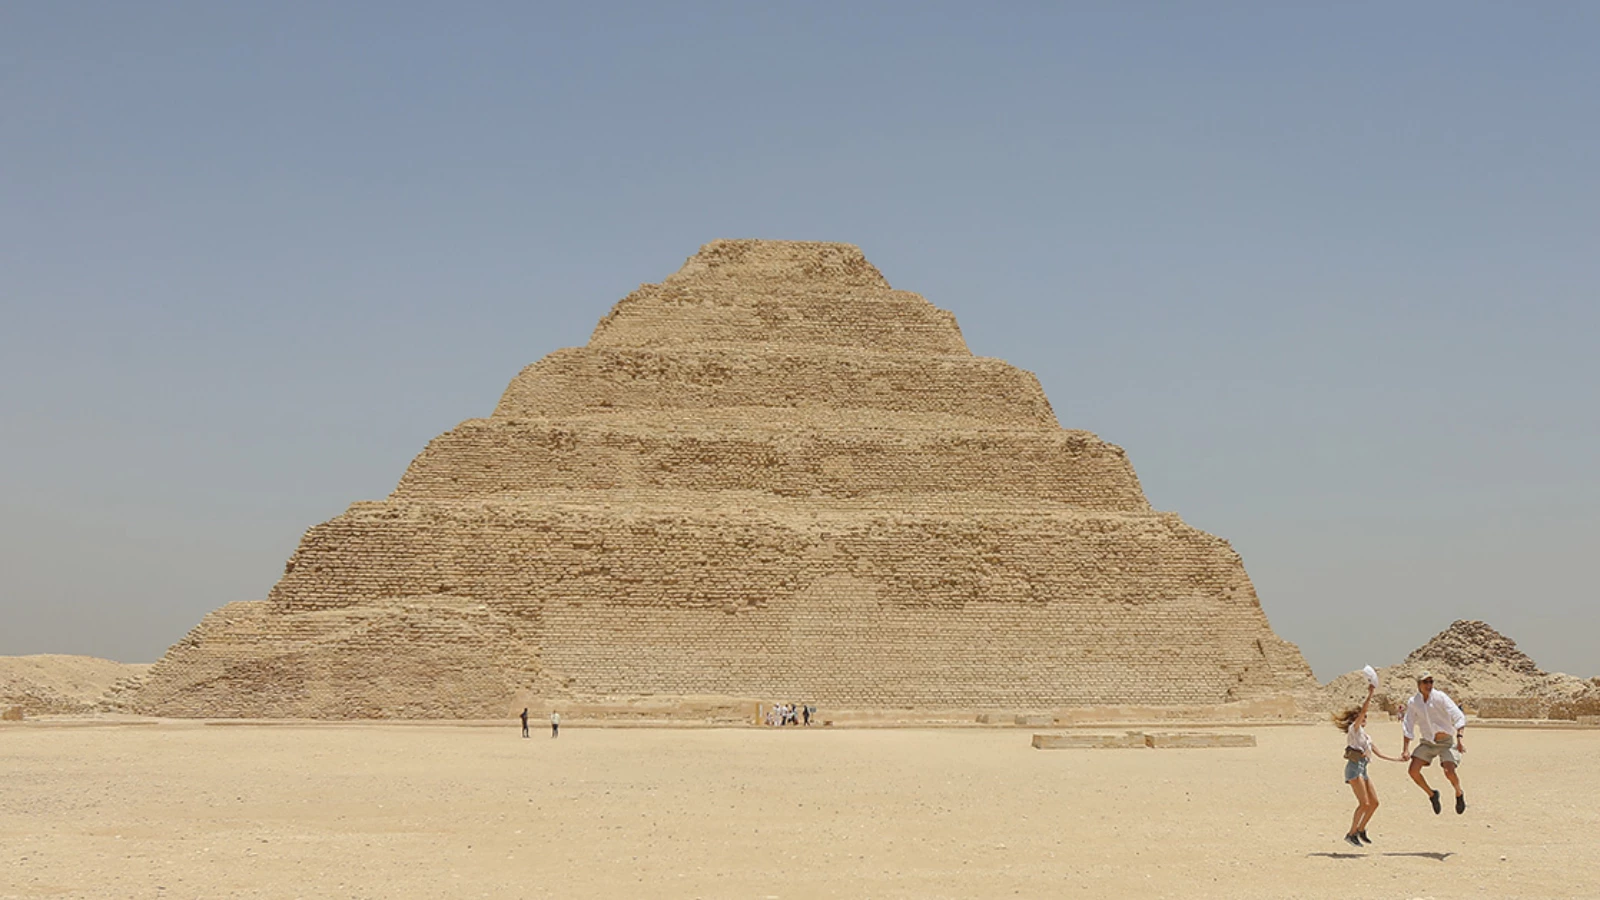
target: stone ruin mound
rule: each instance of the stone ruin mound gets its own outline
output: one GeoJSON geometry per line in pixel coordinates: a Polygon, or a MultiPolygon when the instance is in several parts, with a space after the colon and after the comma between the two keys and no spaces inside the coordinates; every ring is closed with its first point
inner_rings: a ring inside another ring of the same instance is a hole
{"type": "Polygon", "coordinates": [[[24,716],[71,715],[124,711],[139,688],[149,668],[150,664],[127,664],[93,657],[65,655],[0,656],[0,711],[16,710],[24,716]]]}
{"type": "Polygon", "coordinates": [[[1404,662],[1414,668],[1449,668],[1475,672],[1507,673],[1539,678],[1546,674],[1513,641],[1482,621],[1458,620],[1409,655],[1404,662]]]}
{"type": "MultiPolygon", "coordinates": [[[[1434,675],[1436,687],[1450,695],[1469,712],[1492,718],[1573,718],[1578,715],[1600,714],[1600,679],[1583,680],[1566,674],[1545,672],[1509,638],[1481,620],[1458,620],[1408,655],[1402,663],[1379,670],[1381,687],[1376,699],[1381,709],[1396,711],[1415,690],[1415,680],[1423,671],[1434,675]]],[[[1334,680],[1325,688],[1332,707],[1359,701],[1367,683],[1359,673],[1349,673],[1334,680]]]]}
{"type": "Polygon", "coordinates": [[[1298,649],[1273,634],[1237,553],[1224,541],[1150,508],[1124,451],[1087,432],[1061,428],[1035,376],[998,360],[972,356],[951,314],[889,284],[855,247],[841,244],[718,240],[661,283],[639,287],[602,318],[587,346],[556,351],[515,376],[490,417],[468,420],[428,444],[385,501],[362,502],[307,532],[266,600],[228,604],[207,617],[156,665],[138,703],[145,713],[180,716],[317,717],[476,717],[505,715],[529,703],[707,695],[792,700],[855,708],[1220,703],[1316,685],[1298,649]]]}

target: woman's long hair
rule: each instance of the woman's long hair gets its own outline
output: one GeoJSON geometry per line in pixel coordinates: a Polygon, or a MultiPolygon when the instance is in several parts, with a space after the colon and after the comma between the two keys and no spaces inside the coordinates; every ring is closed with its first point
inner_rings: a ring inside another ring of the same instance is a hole
{"type": "Polygon", "coordinates": [[[1356,719],[1360,714],[1363,708],[1358,705],[1349,707],[1343,711],[1333,714],[1332,721],[1340,731],[1347,732],[1356,719]]]}

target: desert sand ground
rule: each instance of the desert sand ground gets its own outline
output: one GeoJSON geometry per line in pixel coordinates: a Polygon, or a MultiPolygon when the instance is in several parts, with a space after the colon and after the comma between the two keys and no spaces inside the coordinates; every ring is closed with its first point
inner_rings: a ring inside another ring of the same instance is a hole
{"type": "MultiPolygon", "coordinates": [[[[34,722],[0,728],[0,897],[998,897],[1365,898],[1600,897],[1599,731],[1474,729],[1463,773],[1471,806],[1465,816],[1433,814],[1398,764],[1372,763],[1383,805],[1370,830],[1378,843],[1358,853],[1339,841],[1354,803],[1340,777],[1342,737],[1330,726],[1241,728],[1259,738],[1254,749],[1038,751],[1024,729],[605,729],[570,721],[554,741],[545,726],[525,741],[512,721],[500,729],[459,725],[312,725],[102,724],[34,722]]],[[[1398,726],[1386,722],[1372,729],[1381,748],[1398,751],[1398,726]]]]}

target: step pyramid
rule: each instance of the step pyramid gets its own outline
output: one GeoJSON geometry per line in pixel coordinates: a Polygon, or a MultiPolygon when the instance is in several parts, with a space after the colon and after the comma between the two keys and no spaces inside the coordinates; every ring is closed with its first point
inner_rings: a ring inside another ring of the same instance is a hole
{"type": "Polygon", "coordinates": [[[266,600],[228,604],[210,615],[154,666],[137,704],[141,712],[177,716],[500,717],[530,702],[718,696],[811,701],[834,707],[1038,707],[1122,703],[1218,703],[1316,685],[1298,649],[1273,634],[1238,555],[1225,542],[1150,507],[1124,451],[1084,431],[1062,429],[1033,374],[969,352],[953,316],[917,295],[894,289],[854,245],[721,240],[705,246],[673,276],[627,295],[600,322],[586,347],[558,350],[517,374],[488,418],[469,420],[429,443],[385,501],[360,503],[307,532],[266,600]]]}

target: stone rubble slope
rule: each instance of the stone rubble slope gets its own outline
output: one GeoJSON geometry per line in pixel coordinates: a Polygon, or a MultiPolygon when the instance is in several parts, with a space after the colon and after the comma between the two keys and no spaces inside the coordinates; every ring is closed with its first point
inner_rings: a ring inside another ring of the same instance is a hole
{"type": "Polygon", "coordinates": [[[470,419],[427,444],[386,500],[360,503],[308,531],[265,600],[230,604],[207,616],[155,666],[137,705],[147,713],[178,716],[493,717],[548,702],[590,703],[709,695],[820,703],[831,708],[1036,708],[1127,703],[1218,704],[1316,686],[1299,649],[1273,633],[1239,557],[1226,542],[1151,508],[1124,450],[1087,432],[1062,428],[1034,374],[970,352],[952,315],[913,293],[894,289],[854,245],[810,242],[713,241],[660,284],[640,286],[602,318],[586,346],[555,351],[516,374],[488,417],[470,419]]]}
{"type": "Polygon", "coordinates": [[[151,664],[127,664],[94,657],[67,655],[0,656],[0,711],[18,708],[25,716],[64,715],[123,711],[142,682],[151,664]]]}
{"type": "MultiPolygon", "coordinates": [[[[1501,717],[1536,718],[1600,714],[1600,678],[1587,679],[1544,671],[1509,638],[1481,620],[1458,620],[1408,655],[1403,662],[1378,669],[1381,687],[1375,699],[1381,709],[1396,711],[1416,690],[1415,679],[1424,672],[1434,675],[1436,687],[1444,691],[1470,711],[1481,711],[1501,717]]],[[[1335,677],[1320,693],[1323,705],[1331,709],[1358,702],[1365,692],[1366,681],[1359,671],[1335,677]]]]}

